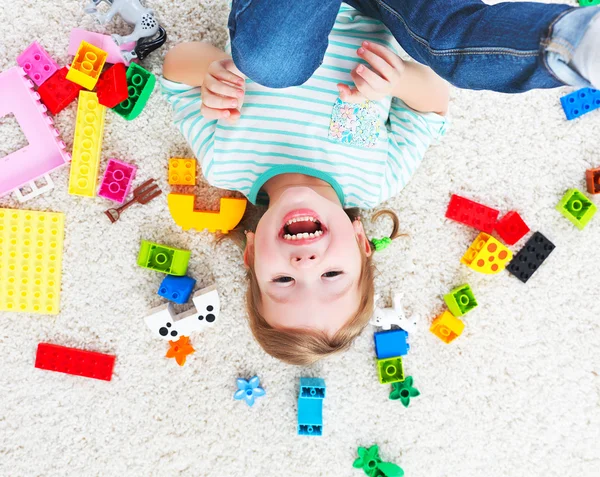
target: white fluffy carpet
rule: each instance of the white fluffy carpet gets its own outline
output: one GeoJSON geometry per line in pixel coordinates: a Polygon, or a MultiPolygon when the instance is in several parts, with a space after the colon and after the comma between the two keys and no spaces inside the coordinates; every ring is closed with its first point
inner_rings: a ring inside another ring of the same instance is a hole
{"type": "MultiPolygon", "coordinates": [[[[54,174],[56,190],[25,205],[28,209],[62,211],[67,215],[60,316],[55,317],[0,313],[0,476],[311,476],[361,476],[362,471],[351,468],[358,445],[380,444],[382,457],[403,467],[408,477],[463,477],[486,476],[593,477],[600,473],[600,332],[598,317],[600,215],[583,232],[576,229],[553,208],[568,187],[584,188],[584,169],[598,165],[600,112],[567,123],[558,102],[567,89],[512,96],[483,92],[453,91],[452,129],[442,144],[432,149],[409,187],[388,205],[398,211],[406,237],[378,257],[377,289],[388,299],[392,290],[402,293],[407,310],[423,317],[404,366],[422,393],[407,409],[388,399],[389,387],[377,383],[371,328],[367,329],[349,352],[305,369],[284,365],[265,355],[253,340],[245,321],[243,300],[244,280],[240,252],[228,242],[213,249],[213,237],[207,232],[182,233],[171,219],[166,206],[166,158],[191,154],[170,120],[170,112],[157,90],[140,118],[130,123],[108,111],[104,139],[102,172],[107,158],[116,157],[139,165],[138,180],[157,177],[165,194],[147,206],[132,208],[113,226],[102,213],[110,204],[99,197],[93,200],[67,195],[68,168],[54,174]],[[163,276],[135,265],[140,238],[193,250],[190,271],[202,287],[217,282],[224,305],[219,325],[192,338],[197,350],[182,369],[163,357],[167,346],[148,332],[141,318],[162,300],[155,293],[163,276]],[[540,230],[558,246],[527,286],[505,272],[497,276],[476,275],[458,261],[477,232],[443,217],[451,193],[460,193],[505,211],[518,209],[533,230],[540,230]],[[34,369],[35,349],[43,341],[117,355],[112,383],[34,369]],[[442,294],[466,281],[472,285],[481,307],[466,317],[466,331],[455,343],[446,346],[427,330],[430,319],[442,310],[442,294]],[[296,402],[300,375],[325,377],[329,393],[324,404],[324,437],[318,438],[296,436],[296,402]],[[233,398],[236,377],[258,374],[267,393],[251,410],[233,398]]],[[[82,10],[83,1],[5,0],[0,11],[0,71],[13,66],[17,55],[36,38],[64,66],[69,34],[74,26],[102,31],[82,10]]],[[[150,0],[169,36],[169,46],[185,40],[204,39],[224,45],[228,9],[226,0],[150,0]]],[[[57,123],[69,147],[72,143],[75,105],[59,115],[57,123]]],[[[166,47],[143,63],[158,75],[166,47]]],[[[14,141],[16,128],[0,128],[0,145],[14,141]]],[[[197,193],[217,205],[216,195],[200,183],[197,193]]],[[[369,233],[380,237],[390,224],[367,225],[369,233]]],[[[129,31],[119,22],[108,27],[109,32],[129,31]]],[[[0,206],[24,207],[4,196],[0,206]]]]}

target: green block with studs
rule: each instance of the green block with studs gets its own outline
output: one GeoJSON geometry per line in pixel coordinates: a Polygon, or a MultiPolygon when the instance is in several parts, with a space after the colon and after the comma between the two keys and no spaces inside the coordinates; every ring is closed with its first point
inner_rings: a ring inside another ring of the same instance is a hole
{"type": "Polygon", "coordinates": [[[186,274],[191,253],[190,251],[170,247],[147,241],[142,240],[137,262],[139,266],[145,268],[171,275],[182,276],[186,274]]]}
{"type": "Polygon", "coordinates": [[[454,289],[448,294],[444,295],[444,299],[451,313],[455,316],[463,316],[478,306],[478,304],[470,287],[467,283],[454,289]]]}
{"type": "Polygon", "coordinates": [[[151,73],[142,67],[135,63],[131,63],[127,71],[126,76],[128,88],[128,98],[113,108],[114,111],[128,121],[137,118],[145,107],[148,100],[154,89],[156,82],[156,77],[151,73]]]}
{"type": "Polygon", "coordinates": [[[574,224],[578,229],[583,230],[597,211],[596,205],[587,198],[582,192],[577,189],[570,189],[565,194],[557,206],[556,209],[574,224]]]}
{"type": "Polygon", "coordinates": [[[579,0],[579,5],[582,7],[599,5],[600,4],[600,0],[579,0]]]}
{"type": "Polygon", "coordinates": [[[380,384],[385,384],[404,381],[405,378],[402,361],[402,357],[394,357],[390,358],[377,360],[377,365],[380,384]]]}

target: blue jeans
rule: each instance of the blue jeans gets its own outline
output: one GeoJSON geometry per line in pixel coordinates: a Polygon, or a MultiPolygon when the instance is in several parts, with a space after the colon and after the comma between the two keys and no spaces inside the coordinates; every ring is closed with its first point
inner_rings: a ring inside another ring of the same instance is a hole
{"type": "MultiPolygon", "coordinates": [[[[487,5],[478,0],[346,0],[347,3],[368,16],[383,22],[406,52],[417,61],[429,66],[441,76],[457,87],[469,89],[485,89],[508,93],[516,93],[538,88],[552,88],[567,84],[581,86],[590,85],[569,64],[571,57],[592,17],[600,10],[596,7],[574,8],[566,5],[520,2],[487,5]]],[[[328,36],[335,21],[342,0],[233,0],[229,23],[233,59],[240,70],[253,80],[265,86],[279,88],[303,84],[321,64],[328,44],[328,36]]]]}

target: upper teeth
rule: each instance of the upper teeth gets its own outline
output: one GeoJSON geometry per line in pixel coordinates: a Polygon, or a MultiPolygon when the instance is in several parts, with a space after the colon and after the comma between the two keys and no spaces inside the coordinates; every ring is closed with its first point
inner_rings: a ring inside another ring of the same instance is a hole
{"type": "Polygon", "coordinates": [[[313,233],[301,233],[293,235],[289,234],[284,234],[284,239],[289,240],[299,240],[304,239],[313,238],[321,236],[324,232],[321,230],[319,230],[313,233]]]}
{"type": "Polygon", "coordinates": [[[290,220],[285,224],[286,226],[297,222],[306,221],[317,222],[318,220],[312,217],[307,217],[309,216],[305,217],[298,217],[290,220]]]}

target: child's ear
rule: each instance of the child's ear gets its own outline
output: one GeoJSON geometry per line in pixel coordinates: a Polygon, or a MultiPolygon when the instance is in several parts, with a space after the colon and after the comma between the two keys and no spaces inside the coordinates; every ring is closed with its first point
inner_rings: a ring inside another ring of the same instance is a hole
{"type": "Polygon", "coordinates": [[[252,232],[246,232],[246,245],[243,256],[244,260],[245,267],[248,268],[254,263],[254,242],[255,234],[252,232]]]}
{"type": "Polygon", "coordinates": [[[359,220],[353,220],[353,226],[355,233],[359,246],[363,247],[365,254],[367,257],[371,256],[372,252],[370,241],[368,239],[364,230],[362,222],[359,220]]]}

